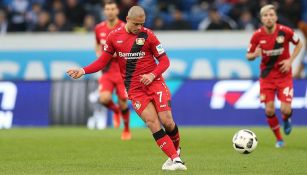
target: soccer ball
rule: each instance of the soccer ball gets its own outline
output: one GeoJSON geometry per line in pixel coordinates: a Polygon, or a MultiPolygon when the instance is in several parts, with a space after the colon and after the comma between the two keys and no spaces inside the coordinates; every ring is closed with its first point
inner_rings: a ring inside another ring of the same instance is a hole
{"type": "Polygon", "coordinates": [[[254,132],[251,131],[246,129],[241,129],[243,130],[240,130],[234,135],[232,140],[234,149],[238,152],[244,154],[248,154],[252,152],[257,147],[258,141],[256,136],[254,132]]]}

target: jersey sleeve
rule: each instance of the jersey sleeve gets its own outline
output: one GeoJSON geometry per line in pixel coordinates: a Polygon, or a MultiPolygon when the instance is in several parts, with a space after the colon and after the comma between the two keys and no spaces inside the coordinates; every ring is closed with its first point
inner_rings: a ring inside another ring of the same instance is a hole
{"type": "Polygon", "coordinates": [[[94,32],[95,32],[95,36],[96,44],[100,44],[99,38],[98,35],[98,29],[99,28],[95,27],[94,32]]]}
{"type": "Polygon", "coordinates": [[[155,58],[157,58],[157,59],[162,56],[166,54],[164,49],[162,45],[158,39],[152,31],[147,32],[149,33],[150,47],[151,50],[155,58]]]}
{"type": "Polygon", "coordinates": [[[113,43],[113,37],[112,33],[110,33],[107,38],[106,41],[106,43],[103,47],[103,51],[111,54],[112,56],[115,52],[115,49],[113,43]]]}
{"type": "Polygon", "coordinates": [[[259,44],[258,34],[255,32],[252,37],[250,41],[249,46],[247,50],[248,53],[252,53],[255,52],[256,49],[259,44]]]}
{"type": "Polygon", "coordinates": [[[298,44],[300,40],[298,35],[290,28],[288,27],[284,27],[284,30],[286,33],[289,41],[296,45],[298,44]]]}

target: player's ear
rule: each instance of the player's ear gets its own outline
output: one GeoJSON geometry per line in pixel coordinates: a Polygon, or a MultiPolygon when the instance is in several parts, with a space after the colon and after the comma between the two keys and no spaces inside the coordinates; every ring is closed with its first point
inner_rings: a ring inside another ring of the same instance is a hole
{"type": "Polygon", "coordinates": [[[127,15],[126,17],[126,21],[128,22],[129,21],[129,17],[127,15]]]}

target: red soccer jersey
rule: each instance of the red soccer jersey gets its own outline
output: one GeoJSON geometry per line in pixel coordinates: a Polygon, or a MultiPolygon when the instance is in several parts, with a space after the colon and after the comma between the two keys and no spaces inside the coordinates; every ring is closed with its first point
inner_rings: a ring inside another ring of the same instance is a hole
{"type": "MultiPolygon", "coordinates": [[[[112,28],[108,27],[107,23],[108,22],[104,21],[96,25],[95,30],[96,43],[101,45],[104,46],[106,42],[107,37],[111,31],[117,28],[124,26],[125,24],[123,21],[119,20],[118,19],[118,23],[112,28]]],[[[112,59],[106,67],[102,70],[104,74],[108,73],[112,74],[120,72],[117,59],[112,59]]]]}
{"type": "Polygon", "coordinates": [[[293,30],[288,27],[278,24],[277,24],[275,30],[273,34],[269,34],[264,30],[264,26],[255,31],[251,39],[250,44],[248,51],[250,53],[254,52],[257,46],[262,49],[262,58],[260,67],[261,71],[260,77],[263,79],[273,79],[288,78],[292,77],[291,69],[288,73],[283,73],[280,71],[280,67],[279,63],[283,60],[290,58],[289,45],[291,41],[294,45],[298,44],[299,40],[298,36],[293,32],[293,30]]]}
{"type": "MultiPolygon", "coordinates": [[[[108,37],[103,51],[113,54],[116,52],[121,72],[128,93],[132,89],[139,89],[145,86],[140,82],[140,76],[144,74],[153,73],[157,65],[155,58],[159,60],[160,56],[162,60],[166,54],[160,42],[151,30],[146,28],[142,28],[139,34],[135,35],[127,32],[124,26],[111,32],[108,37]]],[[[162,79],[162,75],[157,75],[156,79],[162,79]]]]}

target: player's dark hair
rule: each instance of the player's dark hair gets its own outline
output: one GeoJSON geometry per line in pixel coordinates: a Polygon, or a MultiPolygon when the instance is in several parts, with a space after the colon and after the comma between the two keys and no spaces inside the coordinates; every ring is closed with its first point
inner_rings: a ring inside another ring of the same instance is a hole
{"type": "Polygon", "coordinates": [[[103,4],[102,5],[103,9],[106,5],[115,4],[117,7],[117,4],[115,0],[104,0],[103,4]]]}

